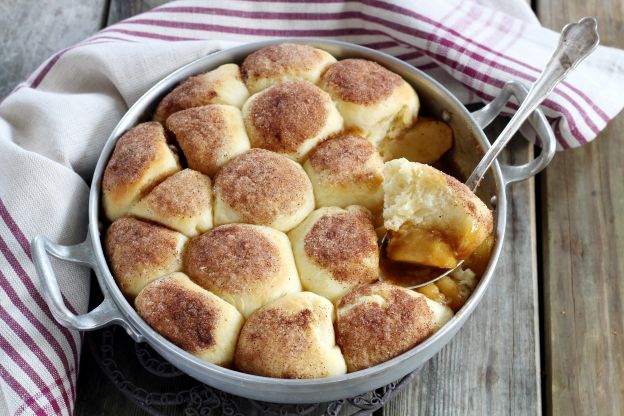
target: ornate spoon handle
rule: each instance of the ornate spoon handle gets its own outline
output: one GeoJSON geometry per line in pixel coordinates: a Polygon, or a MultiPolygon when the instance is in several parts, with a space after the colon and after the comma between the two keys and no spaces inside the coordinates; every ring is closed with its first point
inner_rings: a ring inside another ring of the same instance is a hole
{"type": "Polygon", "coordinates": [[[558,46],[551,57],[545,68],[531,87],[527,96],[504,129],[474,170],[466,182],[467,186],[473,191],[475,190],[498,155],[530,115],[564,77],[596,48],[599,42],[596,19],[592,17],[584,17],[577,23],[570,23],[563,28],[558,46]]]}

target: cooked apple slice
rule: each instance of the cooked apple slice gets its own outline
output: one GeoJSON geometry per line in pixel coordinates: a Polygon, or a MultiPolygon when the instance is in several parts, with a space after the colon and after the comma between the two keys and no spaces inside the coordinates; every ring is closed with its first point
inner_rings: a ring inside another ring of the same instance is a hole
{"type": "Polygon", "coordinates": [[[437,162],[452,146],[453,142],[453,132],[450,126],[442,121],[427,117],[419,116],[417,122],[410,128],[406,130],[400,135],[394,138],[388,138],[380,145],[380,152],[384,161],[401,158],[405,158],[409,161],[430,164],[437,162]]]}

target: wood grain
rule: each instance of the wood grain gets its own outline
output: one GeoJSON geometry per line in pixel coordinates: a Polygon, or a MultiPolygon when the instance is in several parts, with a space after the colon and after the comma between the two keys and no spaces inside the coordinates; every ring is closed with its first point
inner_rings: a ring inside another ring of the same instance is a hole
{"type": "MultiPolygon", "coordinates": [[[[505,243],[493,281],[481,303],[455,338],[436,356],[423,367],[422,373],[408,390],[401,394],[383,409],[385,416],[434,415],[541,415],[541,399],[537,281],[534,182],[530,180],[508,188],[508,218],[505,243]]],[[[515,164],[525,163],[533,154],[532,148],[522,139],[515,139],[500,159],[515,164]]],[[[500,119],[487,131],[490,137],[495,136],[505,125],[500,119]]]]}
{"type": "MultiPolygon", "coordinates": [[[[624,127],[624,115],[620,114],[594,142],[582,148],[558,154],[541,178],[543,208],[543,270],[545,317],[545,332],[547,389],[546,402],[548,413],[555,415],[621,415],[624,410],[624,263],[624,146],[622,138],[624,127]]],[[[624,47],[622,32],[624,25],[624,1],[579,1],[550,0],[537,2],[538,15],[545,26],[558,30],[566,23],[577,20],[586,15],[597,16],[602,45],[624,47]]]]}
{"type": "Polygon", "coordinates": [[[0,4],[0,57],[0,100],[10,93],[17,84],[25,79],[49,56],[61,49],[76,43],[91,35],[101,27],[106,4],[106,0],[91,0],[84,2],[77,2],[73,0],[2,0],[0,4]]]}

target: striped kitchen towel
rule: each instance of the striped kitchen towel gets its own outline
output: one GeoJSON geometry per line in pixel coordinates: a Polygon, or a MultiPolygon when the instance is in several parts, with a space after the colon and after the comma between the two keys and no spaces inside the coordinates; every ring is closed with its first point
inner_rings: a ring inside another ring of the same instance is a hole
{"type": "MultiPolygon", "coordinates": [[[[373,0],[259,1],[227,0],[204,2],[194,0],[173,2],[107,28],[84,41],[55,54],[0,104],[0,318],[0,414],[71,414],[75,397],[81,336],[56,323],[42,298],[28,243],[35,234],[43,234],[62,244],[75,244],[85,239],[88,185],[102,145],[127,108],[159,79],[178,67],[212,51],[244,42],[275,37],[326,37],[365,45],[401,58],[442,82],[465,103],[491,101],[506,80],[533,81],[556,45],[558,34],[540,27],[524,1],[512,0],[490,4],[514,12],[514,16],[480,3],[459,0],[426,2],[416,0],[388,1],[373,0]]],[[[555,129],[560,149],[574,148],[591,141],[624,106],[624,52],[602,46],[554,91],[542,107],[555,129]]],[[[59,262],[55,265],[67,303],[78,313],[86,312],[89,272],[84,268],[59,262]]]]}

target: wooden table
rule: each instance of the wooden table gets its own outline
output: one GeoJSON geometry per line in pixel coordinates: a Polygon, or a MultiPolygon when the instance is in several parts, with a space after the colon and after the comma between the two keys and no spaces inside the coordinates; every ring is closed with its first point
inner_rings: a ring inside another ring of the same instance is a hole
{"type": "MultiPolygon", "coordinates": [[[[624,115],[619,115],[596,141],[580,149],[558,154],[547,170],[536,178],[514,186],[511,191],[507,238],[496,276],[482,303],[456,338],[425,366],[412,385],[376,414],[391,416],[408,415],[493,414],[616,415],[624,413],[624,220],[624,146],[621,133],[624,129],[624,115]]],[[[0,3],[0,98],[5,95],[49,54],[84,38],[100,28],[163,3],[158,1],[91,0],[87,2],[68,0],[6,0],[0,3]]],[[[577,0],[536,0],[532,4],[543,25],[558,30],[566,23],[589,14],[598,17],[602,44],[623,47],[624,1],[592,2],[577,0]]],[[[121,395],[93,362],[86,350],[82,357],[76,415],[141,414],[146,413],[121,395]]],[[[509,162],[520,163],[533,156],[533,148],[519,139],[504,156],[509,162]]],[[[493,135],[502,126],[500,122],[489,130],[493,135]]]]}

